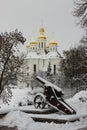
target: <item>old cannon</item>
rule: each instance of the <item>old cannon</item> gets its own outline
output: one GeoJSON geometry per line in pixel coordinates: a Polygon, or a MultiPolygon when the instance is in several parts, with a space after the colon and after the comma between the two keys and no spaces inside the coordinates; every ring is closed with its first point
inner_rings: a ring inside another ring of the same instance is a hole
{"type": "Polygon", "coordinates": [[[76,111],[68,104],[64,101],[63,97],[64,93],[63,93],[62,89],[55,85],[50,82],[49,82],[46,80],[38,76],[35,78],[43,84],[44,92],[45,93],[37,93],[35,96],[34,100],[34,104],[35,108],[39,108],[44,109],[46,105],[50,106],[52,108],[67,114],[76,114],[76,111]]]}

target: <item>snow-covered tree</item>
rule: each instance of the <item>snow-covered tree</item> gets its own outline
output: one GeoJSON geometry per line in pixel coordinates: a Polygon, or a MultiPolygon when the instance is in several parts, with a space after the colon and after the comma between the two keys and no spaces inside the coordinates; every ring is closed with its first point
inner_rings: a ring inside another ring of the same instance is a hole
{"type": "Polygon", "coordinates": [[[25,41],[25,39],[20,31],[19,33],[18,30],[15,30],[15,31],[8,33],[7,32],[3,33],[0,34],[0,95],[4,89],[5,85],[7,87],[8,85],[13,83],[15,79],[16,81],[17,77],[17,74],[18,70],[22,64],[24,59],[23,60],[23,56],[22,55],[18,56],[17,53],[17,52],[16,48],[18,44],[23,44],[25,41]]]}
{"type": "Polygon", "coordinates": [[[64,54],[65,58],[63,59],[62,60],[61,64],[61,68],[64,74],[65,74],[66,82],[68,81],[68,82],[74,86],[74,85],[78,85],[76,86],[81,87],[83,84],[86,88],[87,84],[87,55],[85,47],[81,46],[78,46],[80,47],[70,49],[69,51],[65,51],[64,54]]]}
{"type": "Polygon", "coordinates": [[[74,13],[73,13],[76,18],[77,18],[78,22],[77,23],[84,29],[85,33],[83,37],[82,37],[80,41],[84,46],[85,44],[86,49],[87,47],[87,0],[75,0],[75,4],[74,13]]]}
{"type": "Polygon", "coordinates": [[[83,28],[85,33],[81,39],[80,42],[82,47],[77,48],[81,50],[80,51],[78,51],[82,53],[79,53],[79,57],[81,57],[78,62],[78,66],[79,64],[78,69],[79,78],[73,79],[77,81],[77,79],[79,83],[79,80],[82,84],[87,85],[87,79],[86,81],[87,77],[87,0],[75,0],[74,17],[75,16],[78,20],[79,22],[78,23],[81,27],[82,28],[83,28]]]}
{"type": "Polygon", "coordinates": [[[87,0],[75,0],[75,4],[74,15],[75,16],[79,19],[79,24],[80,24],[82,28],[86,28],[87,30],[87,0]]]}

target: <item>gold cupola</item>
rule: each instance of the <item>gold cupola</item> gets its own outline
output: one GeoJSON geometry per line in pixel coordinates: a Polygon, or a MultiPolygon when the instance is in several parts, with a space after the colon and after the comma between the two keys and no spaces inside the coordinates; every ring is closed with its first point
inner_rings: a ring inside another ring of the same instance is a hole
{"type": "Polygon", "coordinates": [[[40,29],[40,34],[43,35],[44,35],[44,29],[43,25],[40,29]]]}
{"type": "Polygon", "coordinates": [[[30,48],[30,45],[26,45],[26,48],[30,48]]]}
{"type": "Polygon", "coordinates": [[[31,35],[30,45],[37,45],[38,43],[36,39],[35,41],[34,35],[34,31],[32,31],[32,37],[31,35]]]}
{"type": "Polygon", "coordinates": [[[35,40],[31,40],[30,43],[30,45],[33,44],[35,45],[39,43],[35,40]]]}
{"type": "Polygon", "coordinates": [[[41,40],[43,39],[46,40],[46,36],[44,34],[45,31],[43,25],[40,27],[39,33],[40,31],[40,36],[39,34],[38,39],[42,39],[41,40]]]}
{"type": "Polygon", "coordinates": [[[49,43],[50,46],[57,46],[58,44],[54,37],[54,33],[52,33],[52,39],[49,43]]]}
{"type": "Polygon", "coordinates": [[[49,45],[56,45],[56,47],[58,43],[56,42],[58,41],[53,40],[49,42],[49,45]]]}
{"type": "Polygon", "coordinates": [[[46,46],[46,48],[49,48],[49,46],[46,46]]]}
{"type": "Polygon", "coordinates": [[[30,48],[32,46],[37,46],[38,42],[32,37],[30,41],[26,47],[26,48],[30,48]]]}

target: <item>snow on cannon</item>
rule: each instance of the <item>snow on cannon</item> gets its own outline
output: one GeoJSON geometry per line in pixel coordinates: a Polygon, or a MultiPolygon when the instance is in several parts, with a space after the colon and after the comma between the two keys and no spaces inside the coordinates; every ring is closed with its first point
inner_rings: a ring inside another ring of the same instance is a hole
{"type": "Polygon", "coordinates": [[[44,90],[44,93],[37,93],[34,99],[34,104],[35,108],[39,108],[44,109],[47,104],[52,108],[62,112],[66,114],[76,114],[76,111],[69,105],[64,101],[63,97],[64,93],[63,93],[62,89],[55,85],[50,82],[49,82],[42,78],[38,76],[35,78],[43,84],[42,88],[43,86],[44,90]]]}

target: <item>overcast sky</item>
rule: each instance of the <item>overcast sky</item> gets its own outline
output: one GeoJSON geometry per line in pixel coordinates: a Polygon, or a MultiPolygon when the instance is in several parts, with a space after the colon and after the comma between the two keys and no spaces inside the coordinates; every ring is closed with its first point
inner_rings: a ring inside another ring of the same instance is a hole
{"type": "Polygon", "coordinates": [[[28,43],[33,31],[35,32],[35,34],[36,38],[39,34],[39,29],[43,20],[43,24],[45,29],[45,33],[48,37],[48,41],[52,36],[52,32],[54,32],[55,38],[58,42],[59,46],[59,50],[61,53],[63,49],[64,50],[74,46],[80,39],[83,32],[82,31],[79,26],[76,26],[76,22],[75,19],[72,14],[74,7],[73,0],[0,0],[0,32],[11,31],[15,30],[16,28],[23,33],[27,40],[26,43],[28,43]]]}

